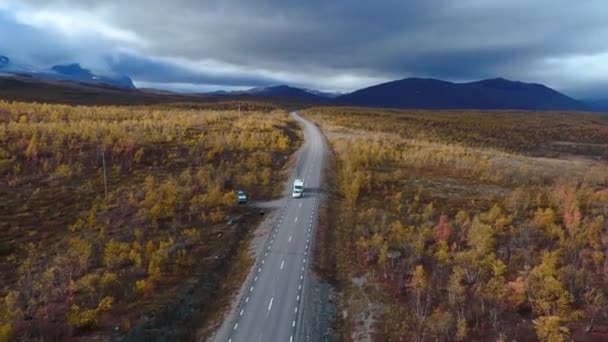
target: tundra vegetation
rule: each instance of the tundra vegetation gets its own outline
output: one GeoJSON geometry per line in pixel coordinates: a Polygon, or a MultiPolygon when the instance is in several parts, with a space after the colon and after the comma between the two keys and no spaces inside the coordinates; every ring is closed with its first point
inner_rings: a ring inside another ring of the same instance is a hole
{"type": "Polygon", "coordinates": [[[254,213],[253,209],[237,206],[235,189],[245,189],[256,199],[266,199],[278,195],[285,176],[284,164],[302,140],[297,126],[284,111],[250,111],[244,104],[242,111],[203,109],[191,106],[94,107],[0,102],[0,310],[0,340],[61,340],[74,338],[83,340],[123,333],[167,309],[196,287],[204,286],[202,307],[192,307],[185,301],[179,307],[203,311],[219,296],[217,291],[225,264],[230,263],[254,213]]]}
{"type": "Polygon", "coordinates": [[[340,291],[341,321],[344,340],[409,341],[530,340],[548,341],[587,340],[606,340],[608,336],[608,117],[581,113],[444,111],[401,111],[347,108],[311,108],[304,114],[319,124],[327,135],[335,154],[329,179],[331,189],[322,224],[316,258],[316,268],[334,282],[340,291]]]}

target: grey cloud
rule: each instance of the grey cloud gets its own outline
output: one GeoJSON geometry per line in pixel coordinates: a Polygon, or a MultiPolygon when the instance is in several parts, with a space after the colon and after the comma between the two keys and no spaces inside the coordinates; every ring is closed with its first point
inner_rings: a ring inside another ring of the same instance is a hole
{"type": "Polygon", "coordinates": [[[248,75],[241,73],[222,73],[214,75],[200,71],[190,69],[184,66],[179,65],[179,62],[169,62],[160,60],[156,60],[145,57],[128,54],[120,54],[107,58],[106,60],[111,69],[116,72],[129,75],[139,81],[160,84],[164,82],[169,83],[180,83],[201,84],[224,85],[232,87],[245,86],[263,86],[277,84],[278,80],[262,76],[248,75]]]}
{"type": "MultiPolygon", "coordinates": [[[[559,70],[544,70],[546,60],[599,54],[608,52],[604,37],[608,36],[607,3],[602,0],[591,0],[575,3],[569,0],[458,1],[440,0],[432,1],[302,0],[212,0],[208,1],[188,0],[163,1],[157,0],[98,0],[22,0],[17,7],[53,9],[67,13],[74,10],[94,14],[116,27],[133,32],[147,41],[148,45],[136,49],[129,59],[123,55],[110,66],[115,70],[133,74],[135,78],[150,82],[170,82],[224,84],[228,86],[257,85],[291,81],[292,74],[299,74],[298,82],[303,85],[327,89],[339,85],[321,83],[332,81],[326,75],[346,73],[386,79],[414,76],[434,77],[455,80],[467,80],[499,76],[547,83],[565,90],[571,89],[568,78],[558,74],[559,70]],[[199,72],[168,62],[160,63],[152,57],[181,58],[195,62],[210,59],[237,66],[242,70],[266,70],[259,73],[234,72],[229,74],[211,75],[203,70],[199,72]],[[540,74],[543,79],[529,79],[540,74]],[[158,67],[156,74],[149,72],[158,67]]],[[[89,47],[93,51],[102,53],[123,48],[122,43],[105,44],[103,49],[89,47]]],[[[608,80],[608,74],[590,81],[588,88],[608,80]]],[[[580,90],[580,76],[574,73],[569,76],[580,90]]]]}

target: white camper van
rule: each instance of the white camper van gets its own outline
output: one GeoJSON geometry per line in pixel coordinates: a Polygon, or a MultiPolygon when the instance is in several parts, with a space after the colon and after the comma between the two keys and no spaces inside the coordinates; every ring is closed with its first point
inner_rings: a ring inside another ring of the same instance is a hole
{"type": "Polygon", "coordinates": [[[292,196],[294,198],[298,198],[302,197],[304,190],[304,181],[301,179],[295,179],[294,182],[292,196]]]}

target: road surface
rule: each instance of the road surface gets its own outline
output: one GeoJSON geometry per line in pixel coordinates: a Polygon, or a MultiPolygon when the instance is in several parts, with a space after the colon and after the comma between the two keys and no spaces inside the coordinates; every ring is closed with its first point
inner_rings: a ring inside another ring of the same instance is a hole
{"type": "Polygon", "coordinates": [[[292,117],[298,121],[303,129],[305,142],[300,151],[294,177],[290,177],[291,183],[295,177],[305,179],[305,192],[302,198],[292,199],[290,194],[285,199],[279,216],[273,227],[264,251],[254,265],[233,309],[216,334],[215,340],[233,342],[278,341],[296,341],[302,324],[303,298],[306,294],[306,288],[311,260],[310,250],[316,224],[318,203],[318,192],[326,148],[324,137],[318,128],[312,123],[302,118],[296,113],[291,113],[292,117]]]}

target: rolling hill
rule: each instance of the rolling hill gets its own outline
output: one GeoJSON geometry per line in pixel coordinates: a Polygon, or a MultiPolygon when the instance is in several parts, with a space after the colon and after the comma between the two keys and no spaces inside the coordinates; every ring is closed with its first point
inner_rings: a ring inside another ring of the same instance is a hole
{"type": "Polygon", "coordinates": [[[407,78],[365,88],[336,98],[336,104],[371,107],[434,109],[516,109],[539,110],[586,110],[586,106],[582,103],[541,84],[525,83],[498,78],[466,83],[454,83],[435,79],[407,78]]]}
{"type": "Polygon", "coordinates": [[[325,93],[317,91],[294,87],[286,85],[275,85],[277,86],[259,87],[237,91],[218,91],[206,94],[208,95],[233,96],[244,96],[256,98],[284,98],[295,99],[306,102],[315,103],[329,103],[332,96],[330,93],[325,93]]]}

